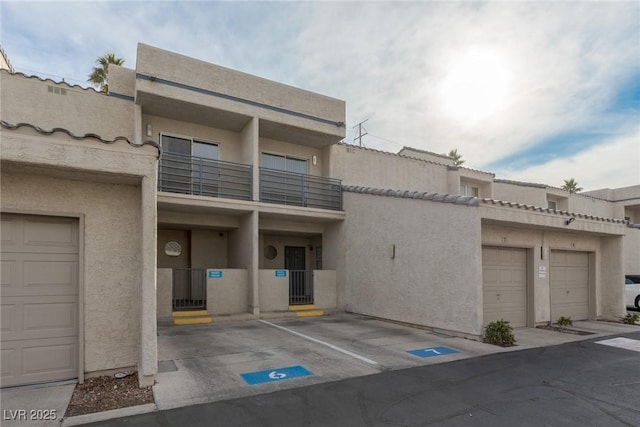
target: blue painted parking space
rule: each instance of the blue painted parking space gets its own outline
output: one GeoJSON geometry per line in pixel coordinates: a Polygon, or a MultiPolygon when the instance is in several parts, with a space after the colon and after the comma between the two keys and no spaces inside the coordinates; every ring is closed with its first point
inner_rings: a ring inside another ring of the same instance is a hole
{"type": "Polygon", "coordinates": [[[299,366],[294,366],[247,373],[242,373],[241,376],[247,384],[252,385],[289,379],[300,377],[313,375],[312,373],[303,367],[298,365],[299,366]]]}
{"type": "Polygon", "coordinates": [[[459,351],[451,348],[439,346],[440,347],[433,347],[421,349],[411,350],[407,352],[413,355],[423,358],[434,357],[451,354],[459,353],[459,351]]]}

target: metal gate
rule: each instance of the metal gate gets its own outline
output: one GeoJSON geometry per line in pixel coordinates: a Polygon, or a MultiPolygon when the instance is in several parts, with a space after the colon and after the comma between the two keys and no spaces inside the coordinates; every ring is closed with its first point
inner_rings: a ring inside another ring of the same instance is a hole
{"type": "Polygon", "coordinates": [[[173,311],[199,310],[206,309],[206,273],[204,269],[173,269],[173,311]]]}
{"type": "Polygon", "coordinates": [[[313,270],[289,270],[290,305],[314,304],[313,278],[313,270]]]}

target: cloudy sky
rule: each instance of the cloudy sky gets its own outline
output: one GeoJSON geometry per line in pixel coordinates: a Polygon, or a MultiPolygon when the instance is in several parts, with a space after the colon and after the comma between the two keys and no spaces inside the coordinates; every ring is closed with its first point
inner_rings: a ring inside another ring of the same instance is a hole
{"type": "Polygon", "coordinates": [[[470,167],[493,172],[499,178],[559,185],[572,176],[586,189],[640,185],[640,2],[273,2],[153,1],[73,2],[37,2],[2,0],[0,7],[0,43],[17,71],[84,85],[97,57],[110,51],[125,59],[125,66],[135,68],[136,44],[140,42],[345,100],[347,104],[347,143],[354,142],[356,125],[362,121],[368,134],[361,139],[366,147],[396,152],[406,145],[443,154],[456,147],[470,167]]]}

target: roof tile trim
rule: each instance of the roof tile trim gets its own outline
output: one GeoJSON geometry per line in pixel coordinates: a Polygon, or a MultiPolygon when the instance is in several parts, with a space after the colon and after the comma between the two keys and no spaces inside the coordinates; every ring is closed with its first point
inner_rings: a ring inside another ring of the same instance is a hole
{"type": "Polygon", "coordinates": [[[629,221],[622,219],[608,218],[591,215],[545,208],[535,206],[499,200],[483,198],[478,200],[483,204],[489,204],[528,210],[555,214],[565,216],[580,218],[605,222],[621,224],[627,224],[629,221]]]}
{"type": "Polygon", "coordinates": [[[381,196],[423,200],[461,205],[478,207],[480,203],[480,199],[474,197],[439,193],[434,193],[414,191],[409,191],[386,189],[348,185],[342,187],[343,192],[348,192],[381,196]]]}
{"type": "Polygon", "coordinates": [[[401,154],[378,149],[355,145],[344,142],[340,142],[334,145],[340,146],[344,146],[350,148],[354,148],[386,155],[404,158],[422,162],[436,165],[448,168],[453,167],[457,169],[463,169],[484,174],[496,177],[494,173],[465,167],[461,166],[453,166],[438,162],[417,157],[410,156],[405,154],[401,154]]]}
{"type": "Polygon", "coordinates": [[[101,94],[107,96],[108,94],[97,90],[91,87],[84,87],[77,84],[70,84],[65,81],[56,81],[50,78],[43,78],[39,76],[33,75],[28,75],[24,73],[20,72],[11,72],[1,68],[0,72],[4,72],[8,74],[13,75],[20,76],[29,79],[36,79],[42,82],[50,82],[58,85],[63,84],[70,88],[77,88],[86,91],[92,91],[98,94],[101,94]]]}
{"type": "Polygon", "coordinates": [[[427,200],[435,202],[450,203],[457,205],[463,205],[476,207],[482,204],[488,204],[534,211],[599,221],[620,224],[627,224],[627,220],[601,217],[590,215],[551,209],[499,200],[458,195],[452,194],[397,190],[348,185],[342,186],[343,192],[347,192],[389,197],[427,200]]]}
{"type": "Polygon", "coordinates": [[[146,145],[150,145],[158,149],[158,159],[160,156],[160,146],[155,141],[147,140],[140,143],[135,143],[131,141],[126,137],[122,136],[115,137],[114,139],[105,139],[98,135],[97,134],[89,133],[82,135],[76,135],[64,128],[54,128],[50,130],[46,130],[31,124],[25,123],[12,124],[0,119],[0,125],[4,128],[12,130],[16,130],[22,127],[27,127],[45,135],[51,135],[57,132],[62,132],[74,139],[79,140],[91,138],[96,139],[105,144],[113,144],[118,141],[125,141],[130,145],[138,148],[146,145]]]}

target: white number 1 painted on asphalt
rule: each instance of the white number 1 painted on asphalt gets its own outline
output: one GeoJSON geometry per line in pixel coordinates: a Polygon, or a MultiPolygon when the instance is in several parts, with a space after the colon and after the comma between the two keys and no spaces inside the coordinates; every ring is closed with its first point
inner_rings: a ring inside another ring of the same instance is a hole
{"type": "Polygon", "coordinates": [[[423,351],[427,352],[425,351],[430,351],[435,353],[436,354],[440,355],[441,353],[434,349],[426,349],[423,351]]]}
{"type": "Polygon", "coordinates": [[[281,379],[286,377],[286,374],[284,373],[280,373],[276,371],[273,371],[268,374],[269,378],[274,379],[281,379]]]}

